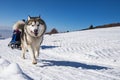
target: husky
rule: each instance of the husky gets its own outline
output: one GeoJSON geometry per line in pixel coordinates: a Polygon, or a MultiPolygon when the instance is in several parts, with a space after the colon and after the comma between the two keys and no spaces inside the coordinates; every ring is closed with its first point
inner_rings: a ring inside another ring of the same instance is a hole
{"type": "Polygon", "coordinates": [[[39,56],[39,52],[40,46],[43,40],[43,36],[46,30],[46,22],[45,24],[44,20],[41,19],[39,15],[39,17],[34,17],[28,16],[28,18],[26,22],[17,21],[19,22],[15,24],[13,28],[19,28],[17,29],[21,30],[21,38],[20,36],[21,40],[21,44],[22,54],[21,56],[24,60],[25,58],[25,54],[27,49],[28,51],[31,55],[32,60],[32,64],[37,64],[37,59],[35,59],[39,56]]]}

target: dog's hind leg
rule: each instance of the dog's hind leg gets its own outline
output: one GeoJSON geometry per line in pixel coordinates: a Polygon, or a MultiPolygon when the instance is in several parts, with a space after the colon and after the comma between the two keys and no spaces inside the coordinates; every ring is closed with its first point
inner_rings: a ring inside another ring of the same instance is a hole
{"type": "Polygon", "coordinates": [[[22,52],[21,56],[24,60],[25,58],[26,48],[22,45],[21,44],[22,52]]]}

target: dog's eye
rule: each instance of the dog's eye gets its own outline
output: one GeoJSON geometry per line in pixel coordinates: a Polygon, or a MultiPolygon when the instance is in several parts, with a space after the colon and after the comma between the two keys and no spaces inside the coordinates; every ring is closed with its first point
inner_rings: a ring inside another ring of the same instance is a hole
{"type": "Polygon", "coordinates": [[[34,26],[33,24],[32,27],[34,26]]]}

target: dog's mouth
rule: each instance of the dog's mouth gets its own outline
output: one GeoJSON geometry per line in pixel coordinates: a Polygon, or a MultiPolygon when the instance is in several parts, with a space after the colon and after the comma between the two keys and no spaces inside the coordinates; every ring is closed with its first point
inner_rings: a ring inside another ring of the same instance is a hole
{"type": "Polygon", "coordinates": [[[38,32],[33,33],[35,34],[36,37],[38,34],[38,32]]]}
{"type": "Polygon", "coordinates": [[[36,37],[38,34],[38,32],[35,32],[31,31],[31,33],[33,33],[36,37]]]}

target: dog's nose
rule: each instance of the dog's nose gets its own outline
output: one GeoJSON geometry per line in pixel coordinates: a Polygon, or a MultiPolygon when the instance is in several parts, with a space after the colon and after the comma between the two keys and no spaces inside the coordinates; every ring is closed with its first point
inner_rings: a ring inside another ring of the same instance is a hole
{"type": "Polygon", "coordinates": [[[34,29],[34,32],[37,33],[39,31],[36,29],[34,29]]]}

